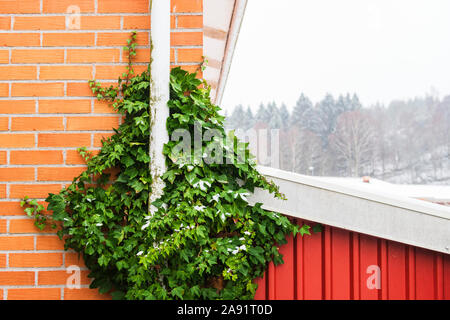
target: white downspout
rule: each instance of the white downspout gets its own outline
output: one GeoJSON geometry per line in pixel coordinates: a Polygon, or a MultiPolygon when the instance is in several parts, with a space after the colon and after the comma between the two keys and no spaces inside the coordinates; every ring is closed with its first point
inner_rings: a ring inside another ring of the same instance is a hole
{"type": "Polygon", "coordinates": [[[169,109],[167,105],[169,98],[170,58],[170,1],[166,0],[150,0],[151,22],[151,28],[150,32],[151,42],[151,81],[150,104],[150,136],[149,147],[151,160],[150,161],[150,171],[153,179],[151,193],[149,199],[149,211],[151,216],[157,210],[151,203],[161,197],[163,189],[165,185],[161,177],[165,173],[166,169],[165,157],[162,152],[164,144],[168,142],[169,138],[166,126],[166,121],[169,116],[169,109]]]}

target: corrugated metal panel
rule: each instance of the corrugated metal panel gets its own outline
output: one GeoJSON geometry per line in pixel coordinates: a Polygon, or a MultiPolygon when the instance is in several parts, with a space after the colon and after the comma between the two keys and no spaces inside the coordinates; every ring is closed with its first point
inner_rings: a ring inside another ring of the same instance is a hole
{"type": "MultiPolygon", "coordinates": [[[[264,278],[256,280],[259,285],[255,298],[259,300],[266,299],[272,300],[281,299],[317,300],[328,299],[384,299],[400,300],[407,299],[450,299],[450,255],[440,253],[337,228],[326,226],[322,232],[309,236],[289,238],[288,243],[280,248],[280,252],[284,255],[284,264],[277,266],[270,264],[264,278]],[[371,288],[367,285],[368,279],[374,272],[367,272],[369,266],[376,266],[380,268],[381,289],[371,288]]],[[[296,220],[299,225],[307,222],[296,220]]]]}

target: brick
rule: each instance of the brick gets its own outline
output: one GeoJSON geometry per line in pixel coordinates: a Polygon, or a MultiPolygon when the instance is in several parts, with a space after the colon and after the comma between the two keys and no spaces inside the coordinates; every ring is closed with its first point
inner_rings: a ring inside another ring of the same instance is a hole
{"type": "Polygon", "coordinates": [[[63,152],[55,150],[35,150],[31,151],[10,151],[10,165],[28,165],[39,164],[43,165],[48,164],[63,164],[63,152]]]}
{"type": "Polygon", "coordinates": [[[80,113],[90,113],[91,109],[91,100],[39,100],[39,113],[80,113]]]}
{"type": "MultiPolygon", "coordinates": [[[[122,46],[126,45],[128,40],[130,36],[130,32],[121,33],[115,32],[117,33],[98,33],[97,44],[99,46],[122,46]]],[[[137,43],[142,46],[143,45],[149,45],[149,32],[138,32],[136,38],[137,43]]]]}
{"type": "Polygon", "coordinates": [[[7,163],[7,155],[6,151],[0,151],[0,165],[8,164],[7,163]]]}
{"type": "MultiPolygon", "coordinates": [[[[105,80],[113,79],[117,79],[120,75],[121,77],[124,72],[127,72],[126,66],[110,65],[112,66],[97,66],[96,69],[96,79],[105,80]]],[[[135,74],[139,74],[147,70],[147,66],[145,65],[134,65],[133,67],[135,74]]]]}
{"type": "Polygon", "coordinates": [[[6,254],[0,254],[0,268],[5,268],[6,266],[6,254]]]}
{"type": "Polygon", "coordinates": [[[77,266],[81,268],[86,268],[86,266],[82,257],[82,255],[75,252],[66,252],[65,255],[65,267],[73,266],[77,266]]]}
{"type": "Polygon", "coordinates": [[[170,20],[170,29],[175,29],[176,27],[177,16],[171,15],[170,20]]]}
{"type": "Polygon", "coordinates": [[[0,17],[0,30],[10,30],[11,28],[11,17],[0,17]]]}
{"type": "Polygon", "coordinates": [[[0,233],[6,233],[7,231],[7,220],[2,220],[4,219],[0,220],[0,233]]]}
{"type": "Polygon", "coordinates": [[[103,133],[99,134],[94,134],[94,136],[93,147],[97,148],[101,148],[102,146],[102,140],[104,140],[112,136],[114,134],[112,133],[103,133]]]}
{"type": "Polygon", "coordinates": [[[44,80],[63,80],[67,79],[72,80],[81,80],[92,79],[92,66],[41,66],[40,71],[39,79],[44,80]]]}
{"type": "Polygon", "coordinates": [[[91,142],[91,135],[88,133],[80,133],[58,134],[47,134],[38,134],[38,147],[75,147],[90,146],[91,142]]]}
{"type": "Polygon", "coordinates": [[[61,189],[62,186],[59,184],[14,184],[10,186],[10,198],[15,199],[21,199],[28,195],[31,198],[46,198],[49,193],[58,193],[61,189]]]}
{"type": "Polygon", "coordinates": [[[94,134],[94,138],[93,145],[95,147],[102,147],[102,140],[110,137],[115,133],[100,133],[98,134],[94,134]]]}
{"type": "Polygon", "coordinates": [[[37,79],[37,68],[34,66],[0,66],[0,80],[33,80],[37,79]]]}
{"type": "Polygon", "coordinates": [[[56,168],[52,167],[46,168],[41,166],[38,170],[38,174],[37,181],[72,181],[74,177],[79,175],[87,169],[84,167],[70,167],[56,168]]]}
{"type": "Polygon", "coordinates": [[[82,288],[78,289],[73,289],[65,288],[64,291],[64,299],[67,300],[110,300],[111,296],[107,294],[100,294],[97,289],[82,288]]]}
{"type": "Polygon", "coordinates": [[[0,36],[0,46],[8,47],[23,46],[40,46],[40,35],[37,33],[1,33],[0,36]]]}
{"type": "Polygon", "coordinates": [[[202,13],[203,11],[203,0],[171,0],[171,11],[175,13],[202,13]]]}
{"type": "Polygon", "coordinates": [[[79,7],[81,13],[93,13],[95,9],[95,4],[94,0],[57,0],[59,1],[51,0],[43,0],[43,13],[67,13],[68,8],[73,5],[79,7]]]}
{"type": "Polygon", "coordinates": [[[93,95],[92,91],[89,86],[87,82],[82,82],[84,83],[68,83],[67,86],[67,96],[74,97],[92,97],[93,95]]]}
{"type": "Polygon", "coordinates": [[[181,49],[177,49],[178,53],[178,62],[202,62],[203,60],[202,55],[203,57],[203,49],[199,48],[191,49],[183,49],[179,48],[181,49]]]}
{"type": "Polygon", "coordinates": [[[117,112],[113,109],[112,104],[112,103],[105,101],[94,100],[94,113],[108,114],[116,114],[117,112]]]}
{"type": "Polygon", "coordinates": [[[172,32],[171,35],[171,46],[190,46],[199,45],[199,46],[203,44],[203,33],[201,32],[172,32]]]}
{"type": "Polygon", "coordinates": [[[15,250],[34,250],[34,237],[30,236],[7,236],[3,237],[0,237],[0,250],[14,251],[15,250]]]}
{"type": "Polygon", "coordinates": [[[188,15],[184,16],[177,16],[177,27],[180,28],[203,28],[203,16],[201,15],[199,16],[188,15]]]}
{"type": "Polygon", "coordinates": [[[5,131],[9,130],[9,118],[7,117],[0,117],[0,131],[5,131]]]}
{"type": "Polygon", "coordinates": [[[62,253],[9,253],[9,267],[33,267],[37,268],[42,267],[59,267],[63,265],[62,253]]]}
{"type": "Polygon", "coordinates": [[[61,300],[61,288],[24,288],[22,289],[8,289],[8,294],[7,299],[10,300],[61,300]]]}
{"type": "Polygon", "coordinates": [[[67,63],[114,63],[120,61],[120,49],[68,49],[67,52],[67,63]]]}
{"type": "Polygon", "coordinates": [[[35,226],[34,224],[34,220],[32,219],[12,219],[14,220],[10,220],[10,228],[9,232],[13,234],[26,234],[30,233],[34,234],[38,233],[42,234],[43,233],[51,233],[55,234],[57,231],[56,229],[52,229],[50,226],[46,226],[42,231],[35,226]]]}
{"type": "Polygon", "coordinates": [[[123,29],[137,30],[142,29],[150,29],[150,15],[145,15],[147,16],[124,16],[123,29]]]}
{"type": "MultiPolygon", "coordinates": [[[[86,164],[86,162],[81,156],[78,151],[74,150],[67,150],[66,153],[66,163],[67,165],[80,164],[86,164]]],[[[99,150],[88,150],[94,155],[95,155],[99,153],[99,150]]]]}
{"type": "Polygon", "coordinates": [[[6,182],[13,181],[34,181],[34,168],[0,168],[0,181],[6,182]]]}
{"type": "MultiPolygon", "coordinates": [[[[0,198],[6,198],[6,186],[5,184],[1,185],[0,183],[0,198]]],[[[1,221],[0,224],[1,226],[1,221]]],[[[0,229],[1,231],[1,227],[0,229]]]]}
{"type": "Polygon", "coordinates": [[[1,202],[0,205],[0,216],[3,215],[7,216],[14,215],[24,215],[24,210],[21,206],[20,208],[20,202],[16,201],[10,201],[12,202],[7,201],[9,202],[1,202]]]}
{"type": "Polygon", "coordinates": [[[58,236],[37,236],[36,239],[36,250],[64,250],[64,241],[60,240],[58,236]]]}
{"type": "Polygon", "coordinates": [[[60,49],[16,49],[12,50],[11,57],[11,62],[14,63],[64,63],[64,50],[60,49]]]}
{"type": "Polygon", "coordinates": [[[40,0],[2,0],[0,3],[0,14],[6,14],[11,13],[15,14],[32,13],[40,13],[40,0]]]}
{"type": "MultiPolygon", "coordinates": [[[[9,285],[19,286],[22,285],[34,285],[35,283],[35,272],[29,271],[0,271],[0,285],[6,286],[9,285]]],[[[0,240],[1,242],[1,237],[0,240]]]]}
{"type": "Polygon", "coordinates": [[[60,130],[64,130],[63,119],[62,117],[13,117],[12,120],[11,131],[41,131],[60,130]]]}
{"type": "Polygon", "coordinates": [[[104,116],[100,117],[67,117],[67,130],[112,130],[112,128],[117,128],[119,124],[119,117],[107,117],[104,116]]]}
{"type": "Polygon", "coordinates": [[[14,22],[13,29],[16,30],[64,30],[66,26],[65,17],[63,16],[40,16],[38,17],[15,17],[14,22]]]}
{"type": "Polygon", "coordinates": [[[95,33],[43,33],[43,46],[47,47],[48,46],[94,46],[95,42],[95,33]]]}
{"type": "Polygon", "coordinates": [[[64,83],[13,83],[11,90],[11,96],[16,97],[47,97],[64,96],[64,83]]]}
{"type": "Polygon", "coordinates": [[[5,64],[9,63],[9,51],[7,50],[0,50],[0,63],[5,64]]]}
{"type": "Polygon", "coordinates": [[[0,100],[0,114],[31,114],[35,113],[36,107],[35,108],[36,104],[35,101],[31,100],[14,100],[10,101],[4,100],[0,100]]]}
{"type": "Polygon", "coordinates": [[[98,0],[98,13],[149,13],[149,0],[135,0],[131,3],[126,1],[120,0],[98,0]]]}
{"type": "MultiPolygon", "coordinates": [[[[8,97],[9,95],[9,84],[7,83],[0,83],[0,97],[8,97]]],[[[0,103],[2,102],[1,100],[0,103]]]]}
{"type": "MultiPolygon", "coordinates": [[[[38,271],[38,285],[66,285],[69,277],[75,274],[74,272],[60,271],[38,271]]],[[[89,285],[93,279],[87,277],[91,271],[84,270],[80,270],[80,285],[89,285]]]]}
{"type": "Polygon", "coordinates": [[[34,139],[35,141],[34,134],[1,134],[0,137],[0,148],[15,148],[34,147],[35,144],[34,139]]]}
{"type": "Polygon", "coordinates": [[[116,29],[120,29],[120,16],[81,16],[80,26],[82,30],[97,30],[116,29]]]}

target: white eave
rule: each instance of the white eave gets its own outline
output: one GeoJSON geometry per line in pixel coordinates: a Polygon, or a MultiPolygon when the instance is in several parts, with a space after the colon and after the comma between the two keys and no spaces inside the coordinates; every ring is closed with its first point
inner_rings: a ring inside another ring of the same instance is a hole
{"type": "Polygon", "coordinates": [[[256,190],[251,199],[251,203],[262,202],[265,209],[291,216],[373,236],[432,250],[444,253],[450,254],[450,207],[448,207],[387,192],[364,190],[360,188],[343,185],[311,177],[266,167],[257,167],[260,172],[279,186],[281,192],[285,194],[288,200],[284,201],[276,199],[266,191],[256,190]]]}
{"type": "Polygon", "coordinates": [[[238,37],[247,2],[247,0],[204,0],[203,30],[204,36],[203,40],[204,50],[204,55],[209,62],[203,73],[203,77],[211,87],[211,95],[212,101],[216,104],[220,104],[223,92],[227,79],[235,47],[238,37]]]}

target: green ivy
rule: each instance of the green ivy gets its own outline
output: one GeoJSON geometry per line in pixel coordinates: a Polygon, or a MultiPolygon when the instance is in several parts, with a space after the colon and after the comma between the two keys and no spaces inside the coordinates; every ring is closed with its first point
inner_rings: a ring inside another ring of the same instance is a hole
{"type": "MultiPolygon", "coordinates": [[[[101,293],[111,292],[114,299],[253,299],[257,286],[253,280],[263,275],[269,262],[284,263],[278,249],[290,234],[309,234],[309,225],[297,226],[281,215],[262,209],[261,204],[249,205],[247,198],[256,188],[266,189],[279,198],[284,198],[273,183],[266,180],[256,169],[255,162],[248,149],[248,144],[240,142],[231,132],[227,137],[224,127],[224,117],[219,114],[220,108],[210,102],[210,88],[195,75],[178,68],[172,69],[170,79],[170,116],[167,122],[169,136],[177,129],[186,129],[193,135],[198,122],[205,131],[216,130],[222,134],[223,139],[215,142],[224,153],[223,162],[206,164],[201,158],[214,141],[204,141],[199,161],[181,161],[175,150],[177,142],[172,140],[164,146],[168,171],[162,177],[166,185],[163,196],[152,204],[159,209],[150,217],[148,210],[148,201],[152,179],[149,171],[150,100],[150,70],[134,76],[131,60],[135,53],[135,32],[126,47],[130,52],[129,71],[118,80],[118,86],[103,88],[95,81],[90,82],[93,92],[101,100],[111,101],[116,111],[126,117],[113,136],[103,141],[99,154],[93,156],[84,148],[78,150],[87,162],[87,169],[58,194],[50,194],[46,199],[50,216],[43,217],[38,203],[25,198],[22,204],[31,217],[34,211],[39,226],[49,222],[60,225],[58,234],[65,242],[65,249],[71,249],[81,254],[94,280],[90,287],[99,289],[101,293]],[[115,178],[111,176],[112,169],[119,172],[115,178]],[[231,147],[224,142],[231,139],[231,147]]],[[[182,159],[196,159],[193,152],[182,159]]]]}

